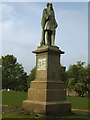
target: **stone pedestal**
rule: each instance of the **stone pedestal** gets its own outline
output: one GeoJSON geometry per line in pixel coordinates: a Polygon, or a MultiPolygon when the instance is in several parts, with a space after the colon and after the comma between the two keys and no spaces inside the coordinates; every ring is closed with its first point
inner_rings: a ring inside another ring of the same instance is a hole
{"type": "Polygon", "coordinates": [[[58,114],[68,112],[72,111],[71,110],[71,106],[70,102],[67,102],[66,99],[66,92],[64,84],[61,80],[60,82],[60,55],[64,53],[65,52],[60,51],[58,47],[46,46],[42,46],[44,47],[40,47],[35,51],[32,52],[35,53],[36,53],[36,79],[30,83],[30,89],[28,89],[28,100],[23,101],[23,109],[27,111],[43,114],[58,114]]]}

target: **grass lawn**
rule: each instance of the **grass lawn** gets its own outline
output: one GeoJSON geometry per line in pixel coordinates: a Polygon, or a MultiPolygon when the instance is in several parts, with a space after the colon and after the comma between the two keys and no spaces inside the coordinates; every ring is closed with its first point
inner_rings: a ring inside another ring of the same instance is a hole
{"type": "MultiPolygon", "coordinates": [[[[16,106],[20,106],[21,108],[22,104],[22,101],[27,99],[27,93],[26,92],[22,92],[16,91],[18,92],[12,91],[3,91],[2,94],[2,103],[3,105],[16,106]]],[[[88,98],[76,97],[67,97],[67,99],[70,103],[71,101],[72,109],[84,109],[88,110],[88,98]]]]}
{"type": "MultiPolygon", "coordinates": [[[[8,105],[8,107],[3,107],[3,118],[33,118],[38,117],[43,118],[41,117],[45,117],[47,116],[38,115],[30,113],[29,113],[22,111],[22,101],[27,99],[27,93],[23,92],[16,91],[18,92],[12,91],[3,91],[2,94],[2,104],[4,105],[8,105]]],[[[82,110],[86,109],[87,111],[88,107],[88,98],[76,97],[67,97],[67,100],[71,102],[72,108],[73,109],[84,109],[82,110]]],[[[87,118],[87,115],[84,115],[78,114],[74,112],[69,115],[55,116],[55,118],[61,117],[64,118],[62,117],[71,118],[85,118],[83,117],[87,118]]]]}
{"type": "Polygon", "coordinates": [[[2,94],[2,103],[3,105],[14,106],[22,106],[22,101],[27,99],[27,93],[26,92],[14,91],[3,91],[2,94]]]}
{"type": "Polygon", "coordinates": [[[84,111],[84,109],[88,110],[88,98],[80,97],[67,97],[67,99],[70,103],[71,102],[72,109],[83,109],[84,111]]]}

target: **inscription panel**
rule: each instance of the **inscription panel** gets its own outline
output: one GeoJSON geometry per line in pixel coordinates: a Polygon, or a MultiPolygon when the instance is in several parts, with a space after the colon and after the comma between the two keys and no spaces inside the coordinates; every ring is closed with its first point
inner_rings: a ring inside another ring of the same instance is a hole
{"type": "Polygon", "coordinates": [[[39,58],[38,61],[37,66],[37,70],[46,70],[46,58],[39,58]]]}

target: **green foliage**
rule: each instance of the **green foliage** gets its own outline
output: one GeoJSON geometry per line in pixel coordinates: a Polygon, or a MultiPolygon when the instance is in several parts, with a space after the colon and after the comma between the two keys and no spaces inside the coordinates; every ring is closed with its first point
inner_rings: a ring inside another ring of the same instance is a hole
{"type": "Polygon", "coordinates": [[[2,59],[0,57],[0,65],[2,65],[2,59]]]}
{"type": "Polygon", "coordinates": [[[2,88],[2,61],[0,57],[0,91],[2,88]]]}
{"type": "Polygon", "coordinates": [[[88,64],[88,66],[86,68],[88,76],[87,77],[87,81],[88,85],[87,83],[88,92],[88,96],[90,99],[90,64],[88,64]]]}
{"type": "Polygon", "coordinates": [[[28,87],[29,89],[30,87],[31,80],[32,82],[36,77],[36,67],[35,67],[32,69],[27,81],[28,87]]]}
{"type": "Polygon", "coordinates": [[[6,55],[4,58],[2,55],[2,88],[5,89],[9,89],[7,88],[14,90],[22,90],[26,91],[27,89],[27,74],[28,73],[24,72],[24,69],[21,64],[17,63],[17,59],[12,55],[6,55]]]}
{"type": "Polygon", "coordinates": [[[79,96],[83,96],[88,93],[88,76],[87,67],[84,67],[84,65],[85,63],[80,61],[79,62],[78,61],[76,65],[71,65],[66,73],[67,75],[67,87],[70,89],[75,89],[76,92],[79,93],[79,96]]]}

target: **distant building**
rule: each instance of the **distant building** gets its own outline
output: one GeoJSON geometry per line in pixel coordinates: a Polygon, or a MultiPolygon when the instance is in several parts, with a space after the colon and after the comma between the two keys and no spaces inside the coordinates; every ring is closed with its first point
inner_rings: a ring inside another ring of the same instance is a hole
{"type": "Polygon", "coordinates": [[[67,88],[66,93],[67,96],[79,96],[79,95],[74,89],[70,90],[67,88]]]}

